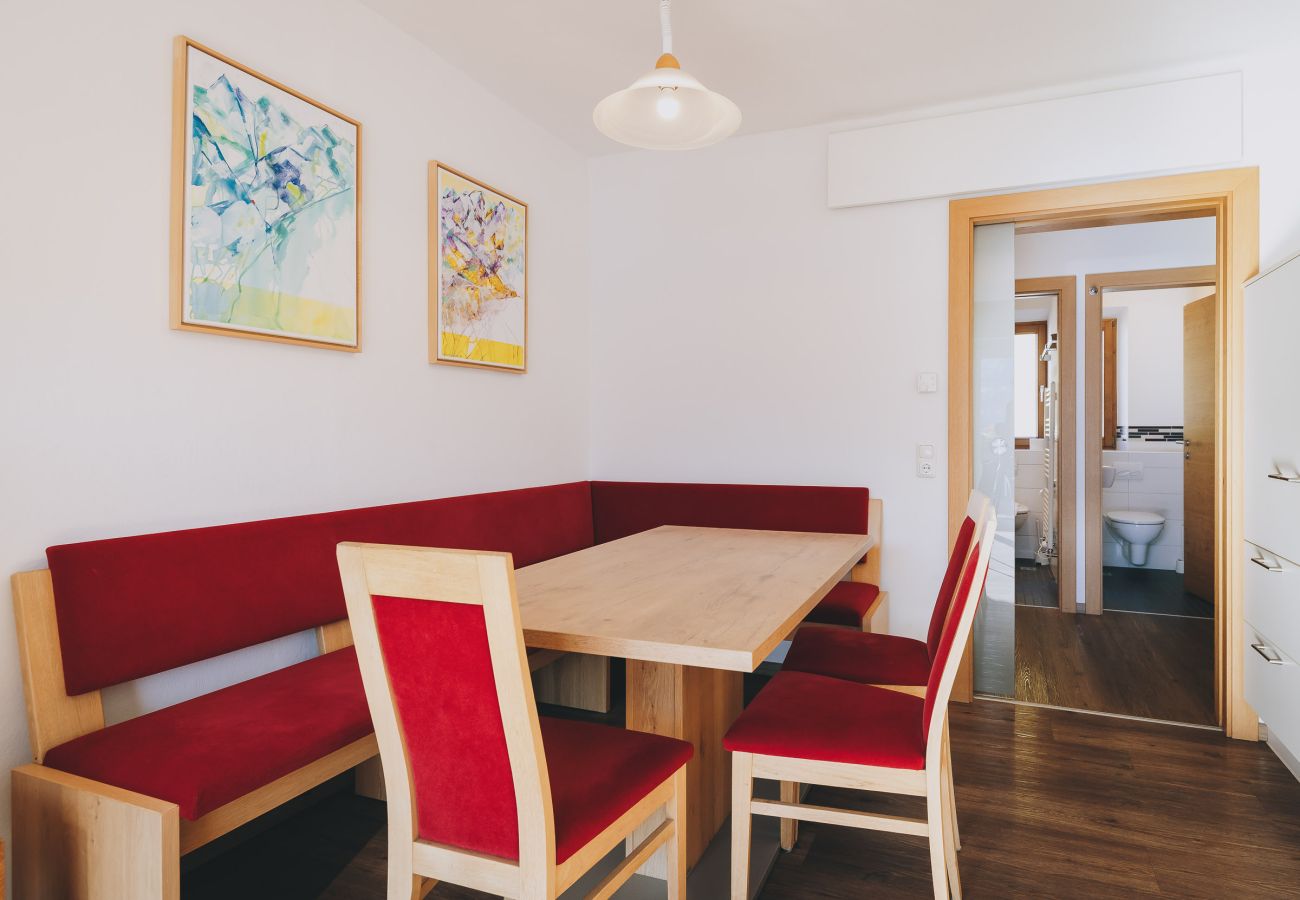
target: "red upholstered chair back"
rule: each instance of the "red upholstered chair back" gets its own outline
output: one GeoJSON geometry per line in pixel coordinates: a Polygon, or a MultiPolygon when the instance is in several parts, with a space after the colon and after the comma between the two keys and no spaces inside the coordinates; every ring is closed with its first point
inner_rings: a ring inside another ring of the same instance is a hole
{"type": "Polygon", "coordinates": [[[344,542],[337,547],[338,562],[366,694],[379,746],[389,805],[389,853],[409,852],[415,839],[518,862],[523,869],[548,865],[555,855],[549,783],[518,613],[510,555],[344,542]]]}
{"type": "Polygon", "coordinates": [[[970,550],[977,522],[988,508],[989,504],[987,497],[978,491],[973,491],[969,499],[966,516],[960,526],[951,551],[946,571],[938,593],[927,633],[927,649],[931,664],[935,660],[944,625],[948,618],[957,589],[959,577],[970,550]]]}
{"type": "Polygon", "coordinates": [[[344,598],[338,582],[334,548],[344,540],[509,552],[521,567],[589,547],[593,542],[591,501],[588,482],[576,483],[382,506],[57,546],[47,549],[53,585],[67,692],[75,695],[142,677],[345,618],[344,598]]]}
{"type": "Polygon", "coordinates": [[[985,586],[997,522],[988,509],[975,522],[976,543],[963,566],[951,612],[944,626],[926,688],[922,725],[927,744],[927,755],[938,751],[944,718],[963,652],[972,629],[974,617],[985,586]]]}

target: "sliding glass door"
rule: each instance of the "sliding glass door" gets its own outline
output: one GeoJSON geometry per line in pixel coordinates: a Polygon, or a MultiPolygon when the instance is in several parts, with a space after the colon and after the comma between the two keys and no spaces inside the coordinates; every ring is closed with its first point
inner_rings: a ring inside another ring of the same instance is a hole
{"type": "Polygon", "coordinates": [[[974,688],[977,693],[1008,697],[1014,696],[1015,654],[1015,453],[1014,337],[1015,327],[1014,224],[976,226],[974,236],[974,289],[972,385],[974,485],[995,504],[998,526],[985,595],[975,626],[974,688]]]}

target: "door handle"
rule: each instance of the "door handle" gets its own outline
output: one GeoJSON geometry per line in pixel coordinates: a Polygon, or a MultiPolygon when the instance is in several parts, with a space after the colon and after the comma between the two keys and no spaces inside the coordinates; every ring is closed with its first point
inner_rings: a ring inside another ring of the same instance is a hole
{"type": "Polygon", "coordinates": [[[1280,472],[1268,474],[1268,478],[1288,483],[1300,483],[1300,474],[1288,476],[1280,472]]]}
{"type": "Polygon", "coordinates": [[[1271,563],[1263,557],[1252,556],[1250,561],[1272,573],[1281,573],[1285,571],[1285,567],[1278,563],[1271,563]]]}
{"type": "Polygon", "coordinates": [[[1285,663],[1281,656],[1270,647],[1262,643],[1252,643],[1251,646],[1267,663],[1274,665],[1284,665],[1285,663]]]}

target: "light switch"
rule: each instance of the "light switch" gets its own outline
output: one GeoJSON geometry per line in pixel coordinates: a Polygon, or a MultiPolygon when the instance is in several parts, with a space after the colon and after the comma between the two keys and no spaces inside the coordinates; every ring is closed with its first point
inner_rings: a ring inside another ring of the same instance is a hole
{"type": "Polygon", "coordinates": [[[933,372],[922,372],[917,374],[917,389],[918,393],[934,393],[938,391],[938,374],[933,372]]]}

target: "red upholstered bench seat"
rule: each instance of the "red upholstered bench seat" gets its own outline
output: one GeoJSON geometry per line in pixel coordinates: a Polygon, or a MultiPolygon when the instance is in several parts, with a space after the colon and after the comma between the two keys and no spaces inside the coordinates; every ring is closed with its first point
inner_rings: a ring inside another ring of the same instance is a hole
{"type": "Polygon", "coordinates": [[[181,817],[191,821],[371,734],[373,729],[354,650],[348,647],[85,735],[49,750],[43,763],[50,767],[178,804],[181,817]]]}
{"type": "Polygon", "coordinates": [[[860,629],[864,620],[880,593],[880,589],[877,585],[851,581],[838,582],[805,619],[806,622],[847,626],[860,629]]]}

